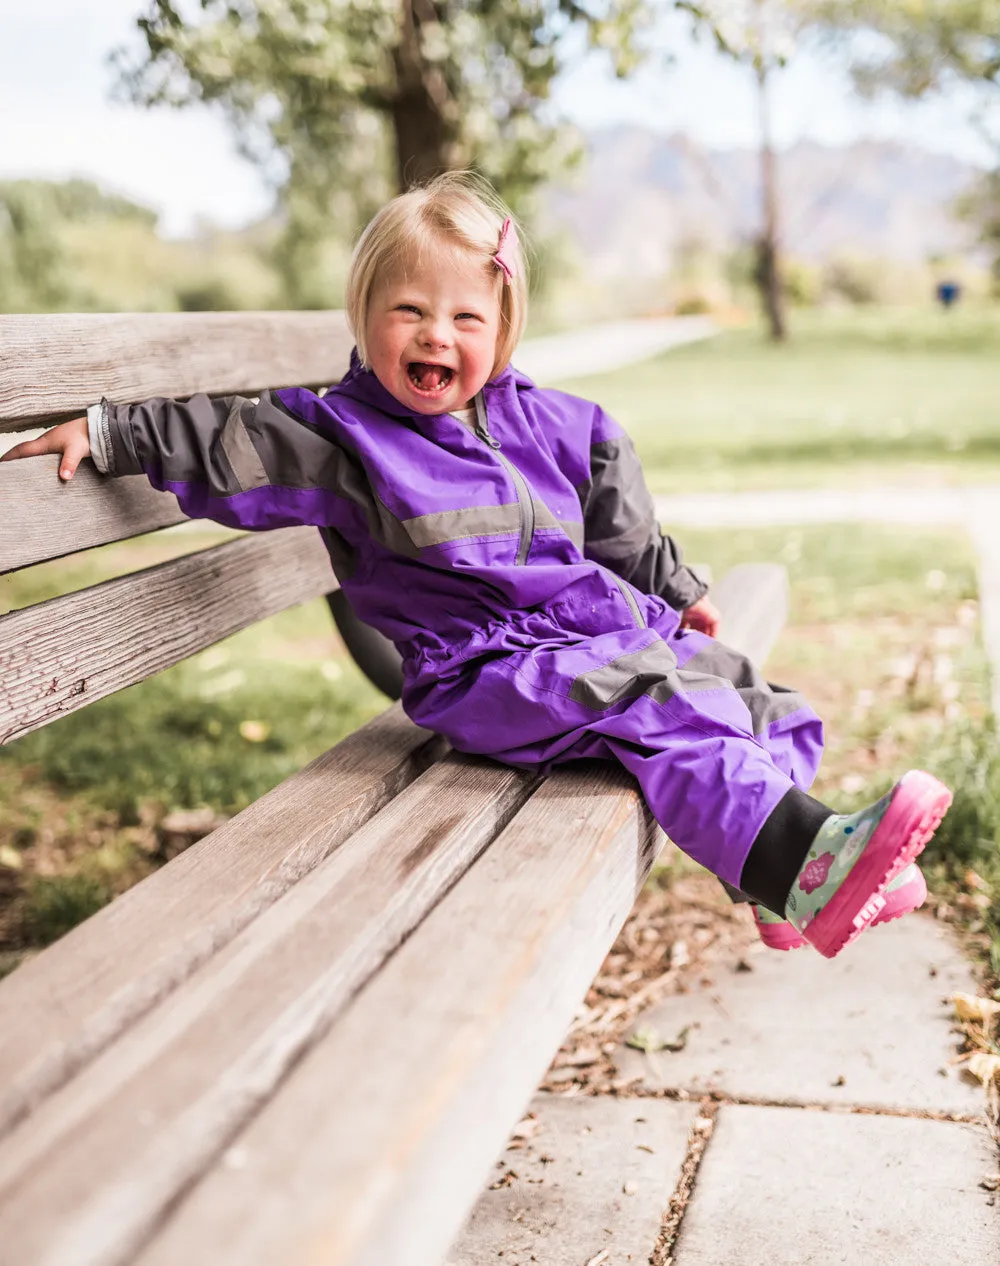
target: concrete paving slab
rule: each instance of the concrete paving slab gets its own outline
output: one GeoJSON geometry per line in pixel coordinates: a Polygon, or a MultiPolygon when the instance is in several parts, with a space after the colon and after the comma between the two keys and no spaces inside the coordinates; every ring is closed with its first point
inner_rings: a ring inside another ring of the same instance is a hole
{"type": "Polygon", "coordinates": [[[725,1104],[703,1158],[675,1250],[675,1266],[703,1266],[707,1263],[732,1263],[736,1266],[951,1266],[994,1266],[1000,1259],[1000,1210],[978,1183],[996,1168],[983,1128],[947,1122],[725,1104]]]}
{"type": "Polygon", "coordinates": [[[484,1192],[448,1258],[445,1266],[583,1266],[597,1258],[602,1266],[646,1266],[678,1178],[697,1105],[672,1102],[538,1096],[531,1106],[540,1127],[523,1149],[506,1151],[497,1163],[496,1179],[512,1170],[517,1176],[506,1185],[484,1192]]]}
{"type": "Polygon", "coordinates": [[[651,1055],[621,1047],[614,1059],[625,1077],[642,1075],[648,1088],[718,1089],[730,1097],[979,1113],[984,1106],[981,1090],[947,1065],[956,1052],[952,1008],[945,1000],[957,990],[976,991],[971,972],[946,930],[929,916],[916,915],[870,930],[834,960],[827,960],[808,948],[784,953],[763,949],[749,960],[753,971],[724,971],[688,995],[672,997],[643,1014],[634,1027],[652,1029],[670,1041],[686,1026],[689,1030],[683,1051],[651,1055]]]}

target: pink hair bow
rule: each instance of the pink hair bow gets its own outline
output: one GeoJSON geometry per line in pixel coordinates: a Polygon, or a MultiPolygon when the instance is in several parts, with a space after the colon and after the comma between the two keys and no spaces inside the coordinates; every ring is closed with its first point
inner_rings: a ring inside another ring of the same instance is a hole
{"type": "Polygon", "coordinates": [[[505,284],[509,286],[512,282],[515,274],[516,258],[513,253],[518,245],[518,237],[516,229],[510,217],[506,217],[501,229],[497,251],[493,256],[493,261],[503,274],[505,284]]]}

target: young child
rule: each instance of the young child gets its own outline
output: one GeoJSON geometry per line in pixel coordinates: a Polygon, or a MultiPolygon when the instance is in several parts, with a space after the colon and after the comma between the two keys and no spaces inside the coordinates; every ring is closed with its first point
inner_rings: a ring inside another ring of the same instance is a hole
{"type": "Polygon", "coordinates": [[[348,374],[322,397],[302,388],[266,392],[258,398],[152,400],[136,405],[102,404],[5,454],[7,460],[59,451],[65,480],[88,453],[107,475],[146,474],[155,487],[173,492],[186,514],[246,530],[312,524],[322,531],[337,576],[358,616],[390,638],[402,654],[405,710],[416,723],[444,735],[456,749],[542,770],[580,758],[615,759],[634,774],[654,815],[677,846],[763,907],[762,926],[774,940],[808,941],[830,958],[886,911],[888,887],[895,916],[921,904],[923,880],[908,869],[950,804],[950,792],[928,774],[911,770],[880,803],[844,817],[807,795],[822,752],[822,725],[799,694],[767,683],[747,659],[713,640],[719,615],[671,539],[661,536],[632,442],[601,407],[561,392],[541,389],[509,365],[527,315],[526,271],[514,221],[488,185],[466,174],[449,174],[393,199],[369,224],[354,251],[346,307],[357,345],[348,374]]]}

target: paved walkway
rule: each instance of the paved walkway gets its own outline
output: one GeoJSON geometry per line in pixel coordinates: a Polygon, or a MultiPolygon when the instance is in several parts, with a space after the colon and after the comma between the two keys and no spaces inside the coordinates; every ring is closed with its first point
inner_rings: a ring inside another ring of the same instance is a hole
{"type": "Polygon", "coordinates": [[[496,1176],[515,1175],[485,1192],[447,1260],[448,1266],[638,1266],[652,1260],[656,1266],[802,1266],[994,1266],[1000,1259],[1000,1210],[983,1184],[997,1171],[997,1158],[982,1120],[983,1093],[955,1070],[950,994],[975,990],[970,971],[945,929],[926,914],[873,930],[831,963],[809,950],[783,954],[766,950],[644,1013],[637,1025],[670,1038],[687,1028],[683,1051],[648,1055],[621,1045],[613,1058],[628,1089],[617,1096],[535,1098],[536,1134],[498,1159],[496,1176]]]}
{"type": "Polygon", "coordinates": [[[520,344],[514,359],[516,367],[543,385],[552,384],[566,378],[609,371],[648,359],[664,350],[707,338],[718,332],[718,325],[708,316],[691,316],[627,320],[604,323],[549,336],[528,340],[520,344]]]}

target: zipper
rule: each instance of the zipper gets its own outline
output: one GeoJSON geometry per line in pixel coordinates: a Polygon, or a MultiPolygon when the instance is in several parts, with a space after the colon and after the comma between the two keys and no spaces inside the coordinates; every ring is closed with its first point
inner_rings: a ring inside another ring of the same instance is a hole
{"type": "Polygon", "coordinates": [[[614,580],[631,612],[638,629],[645,629],[647,625],[632,591],[623,579],[612,573],[614,580]]]}
{"type": "Polygon", "coordinates": [[[508,472],[514,484],[519,506],[520,526],[520,536],[515,565],[521,566],[525,564],[531,547],[535,528],[535,512],[533,500],[527,482],[522,474],[517,468],[501,451],[501,443],[489,432],[487,414],[483,397],[481,391],[475,398],[476,422],[475,435],[494,452],[498,460],[508,472]]]}

